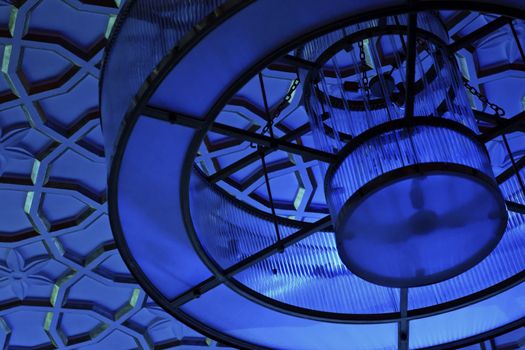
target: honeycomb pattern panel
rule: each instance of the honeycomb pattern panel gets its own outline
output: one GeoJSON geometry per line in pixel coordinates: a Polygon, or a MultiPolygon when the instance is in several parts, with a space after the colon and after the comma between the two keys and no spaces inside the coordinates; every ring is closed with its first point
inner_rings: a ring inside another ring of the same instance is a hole
{"type": "Polygon", "coordinates": [[[157,306],[136,283],[116,250],[107,215],[106,171],[98,101],[98,84],[103,53],[111,29],[122,3],[118,0],[43,0],[9,1],[0,1],[0,54],[2,61],[0,69],[0,349],[199,349],[215,347],[216,343],[181,324],[157,306]]]}

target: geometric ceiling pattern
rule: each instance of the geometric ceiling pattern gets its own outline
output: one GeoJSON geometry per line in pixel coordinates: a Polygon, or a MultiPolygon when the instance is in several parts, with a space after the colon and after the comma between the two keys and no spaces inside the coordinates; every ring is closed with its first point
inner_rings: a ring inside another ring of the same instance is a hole
{"type": "MultiPolygon", "coordinates": [[[[122,3],[118,0],[37,0],[17,1],[0,0],[0,307],[0,347],[7,349],[198,349],[222,346],[181,324],[159,308],[136,283],[116,250],[108,220],[106,196],[106,171],[98,102],[98,82],[104,49],[111,29],[122,3]]],[[[525,333],[519,328],[513,332],[473,346],[468,349],[517,349],[525,344],[525,333]]]]}
{"type": "Polygon", "coordinates": [[[98,83],[103,52],[120,4],[107,0],[78,1],[74,0],[28,0],[11,6],[5,1],[0,2],[0,295],[0,349],[196,349],[207,348],[216,344],[183,325],[159,308],[136,283],[126,268],[115,246],[109,224],[106,199],[106,169],[99,118],[98,83]]]}

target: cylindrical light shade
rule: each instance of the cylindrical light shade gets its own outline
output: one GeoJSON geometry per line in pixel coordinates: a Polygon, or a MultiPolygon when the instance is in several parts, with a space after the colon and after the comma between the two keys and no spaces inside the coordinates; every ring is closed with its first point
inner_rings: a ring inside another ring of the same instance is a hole
{"type": "Polygon", "coordinates": [[[406,114],[407,88],[406,80],[407,50],[406,25],[401,18],[387,18],[375,29],[372,22],[346,28],[341,34],[323,37],[303,49],[303,57],[316,62],[317,67],[306,75],[305,100],[317,146],[328,152],[337,152],[337,160],[325,170],[325,194],[334,223],[339,255],[349,269],[361,277],[378,284],[395,287],[410,287],[434,283],[453,277],[476,264],[492,251],[501,238],[507,219],[505,204],[494,178],[484,144],[478,140],[476,123],[468,103],[453,56],[446,51],[446,34],[437,17],[430,13],[418,14],[417,45],[415,59],[414,106],[411,115],[406,114]]]}

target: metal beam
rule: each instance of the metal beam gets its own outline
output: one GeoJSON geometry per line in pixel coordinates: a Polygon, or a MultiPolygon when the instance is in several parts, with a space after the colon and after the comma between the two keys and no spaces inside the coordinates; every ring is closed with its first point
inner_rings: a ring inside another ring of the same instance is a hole
{"type": "Polygon", "coordinates": [[[507,24],[508,24],[508,19],[505,17],[499,17],[493,21],[464,36],[457,40],[453,43],[448,46],[451,52],[455,52],[461,49],[465,48],[476,41],[479,40],[507,24]]]}
{"type": "Polygon", "coordinates": [[[506,121],[508,119],[506,119],[494,114],[490,114],[482,111],[474,110],[473,111],[474,116],[477,120],[481,121],[492,124],[492,125],[496,126],[500,125],[506,121]]]}
{"type": "MultiPolygon", "coordinates": [[[[281,138],[273,139],[270,137],[220,123],[213,123],[210,129],[212,132],[254,143],[258,145],[266,148],[282,150],[282,151],[299,155],[303,157],[307,160],[318,160],[329,163],[335,161],[335,155],[326,152],[289,142],[281,138]]],[[[167,121],[173,123],[197,129],[205,127],[205,122],[197,118],[177,113],[166,111],[155,107],[147,106],[143,111],[143,115],[149,117],[167,121]]]]}
{"type": "Polygon", "coordinates": [[[218,286],[228,279],[248,268],[258,263],[275,254],[315,233],[329,228],[332,224],[331,217],[327,216],[315,222],[310,224],[290,235],[283,238],[278,242],[267,247],[228,268],[221,271],[220,274],[216,274],[175,298],[169,302],[174,307],[178,307],[198,297],[204,293],[218,286]]]}
{"type": "Polygon", "coordinates": [[[520,40],[517,32],[513,23],[512,19],[508,19],[508,22],[511,28],[512,33],[521,56],[523,62],[525,62],[525,52],[520,40]]]}
{"type": "Polygon", "coordinates": [[[280,64],[292,66],[296,68],[300,68],[304,69],[309,70],[316,68],[316,66],[315,62],[309,61],[296,56],[290,55],[286,55],[282,57],[278,59],[277,59],[275,63],[280,64]]]}
{"type": "Polygon", "coordinates": [[[508,168],[501,173],[496,178],[497,183],[500,184],[506,181],[516,174],[516,168],[518,171],[525,167],[525,156],[521,158],[508,168]]]}
{"type": "Polygon", "coordinates": [[[264,148],[260,151],[256,151],[221,169],[208,177],[207,176],[207,180],[211,183],[213,183],[227,179],[231,175],[240,170],[246,167],[256,161],[260,159],[260,152],[263,152],[266,155],[271,153],[276,150],[267,148],[264,148]]]}
{"type": "MultiPolygon", "coordinates": [[[[234,173],[245,167],[246,167],[259,159],[259,154],[256,150],[254,152],[244,157],[220,170],[209,176],[207,180],[213,183],[219,181],[224,180],[234,173]]],[[[286,141],[290,141],[307,133],[311,130],[309,123],[305,123],[300,127],[289,132],[285,135],[280,138],[286,141]]],[[[267,155],[275,151],[276,149],[265,148],[262,150],[266,156],[267,155]]]]}
{"type": "Polygon", "coordinates": [[[499,125],[495,127],[490,129],[484,133],[479,136],[480,141],[485,143],[503,134],[515,131],[521,127],[525,126],[525,111],[519,113],[513,117],[509,119],[501,119],[499,125]]]}
{"type": "Polygon", "coordinates": [[[409,322],[407,317],[408,315],[408,288],[400,288],[400,311],[401,319],[398,325],[398,350],[409,350],[409,322]]]}
{"type": "Polygon", "coordinates": [[[525,205],[511,201],[506,201],[507,209],[510,211],[517,212],[515,213],[524,214],[525,216],[525,205]]]}

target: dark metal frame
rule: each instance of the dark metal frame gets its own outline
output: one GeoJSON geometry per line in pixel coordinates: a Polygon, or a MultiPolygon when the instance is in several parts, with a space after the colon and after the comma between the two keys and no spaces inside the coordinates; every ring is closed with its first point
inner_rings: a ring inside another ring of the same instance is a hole
{"type": "MultiPolygon", "coordinates": [[[[115,236],[118,248],[132,274],[152,298],[175,317],[204,334],[217,339],[224,343],[243,348],[258,349],[264,348],[225,335],[194,319],[176,308],[172,308],[169,302],[149,281],[135,261],[126,244],[120,223],[118,219],[117,187],[118,181],[118,172],[126,143],[141,112],[152,93],[170,70],[191,48],[205,33],[218,25],[225,19],[251,3],[251,1],[230,0],[227,4],[205,20],[201,28],[207,29],[192,33],[184,41],[184,45],[177,51],[171,53],[168,58],[161,63],[137,95],[137,105],[130,108],[124,119],[123,125],[120,131],[120,137],[111,168],[109,180],[109,208],[112,228],[115,236]]],[[[374,17],[378,17],[412,11],[421,11],[431,9],[470,9],[485,12],[499,13],[515,17],[525,18],[525,11],[517,11],[513,8],[499,5],[465,0],[452,1],[442,0],[412,2],[411,6],[401,6],[374,11],[358,17],[352,16],[346,19],[346,24],[374,17]]],[[[222,98],[219,99],[206,118],[206,124],[201,132],[196,136],[186,160],[186,173],[188,174],[192,166],[193,158],[200,141],[218,113],[234,93],[255,74],[276,57],[283,55],[300,42],[329,31],[335,27],[340,27],[342,23],[336,23],[319,31],[313,32],[292,42],[266,58],[250,69],[234,84],[227,89],[222,98]]],[[[466,303],[458,303],[459,299],[448,303],[451,309],[458,308],[498,293],[525,280],[525,272],[487,289],[460,299],[466,303]]],[[[473,337],[468,341],[475,342],[497,334],[501,331],[506,331],[508,327],[501,328],[473,337]]],[[[465,341],[461,340],[456,342],[440,345],[439,348],[454,347],[458,344],[464,345],[465,341]]],[[[126,3],[125,9],[129,9],[136,1],[130,0],[126,3]]],[[[401,329],[407,329],[407,324],[402,322],[408,318],[403,317],[401,321],[401,329]]],[[[110,45],[116,35],[118,30],[112,34],[110,45]]],[[[404,308],[402,315],[411,313],[404,308]]],[[[117,22],[117,26],[123,20],[121,16],[117,22]]],[[[435,307],[429,307],[430,311],[435,307]]],[[[405,341],[403,348],[407,346],[405,341]]]]}

